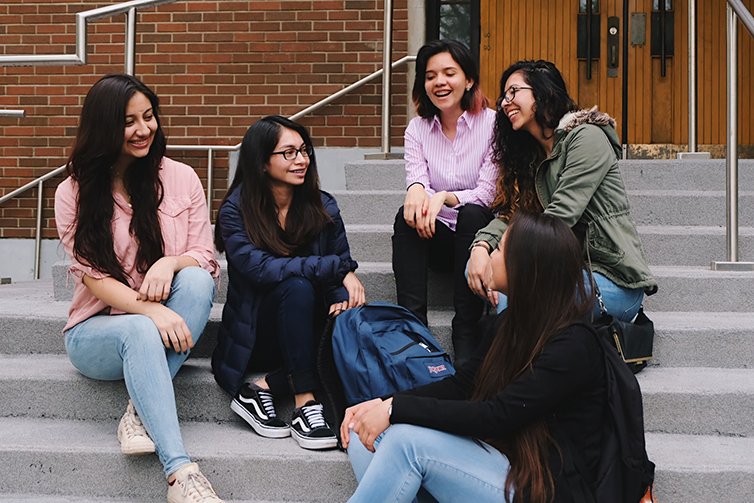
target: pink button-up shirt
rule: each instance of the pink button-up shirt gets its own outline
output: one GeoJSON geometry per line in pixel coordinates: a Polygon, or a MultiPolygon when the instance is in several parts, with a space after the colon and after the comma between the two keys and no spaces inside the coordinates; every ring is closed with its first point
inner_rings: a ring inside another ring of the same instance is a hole
{"type": "Polygon", "coordinates": [[[448,226],[451,230],[455,230],[458,212],[457,208],[470,203],[486,206],[490,205],[495,195],[495,184],[498,171],[491,159],[492,148],[491,143],[493,133],[495,114],[493,110],[486,108],[478,114],[463,113],[458,120],[456,134],[453,140],[448,139],[443,132],[439,116],[428,119],[417,117],[411,120],[405,132],[404,141],[406,168],[406,187],[417,182],[422,184],[430,196],[440,191],[448,191],[454,193],[461,203],[455,208],[443,206],[438,216],[439,220],[448,226]]]}
{"type": "MultiPolygon", "coordinates": [[[[203,189],[199,179],[191,167],[165,157],[162,161],[160,175],[164,191],[163,199],[158,209],[158,213],[164,245],[164,256],[191,256],[215,278],[219,277],[219,266],[216,260],[212,233],[203,189]]],[[[78,191],[77,183],[69,177],[58,186],[55,195],[55,220],[62,244],[71,261],[67,276],[75,278],[75,287],[68,320],[64,331],[89,318],[106,310],[109,306],[94,296],[83,283],[84,274],[99,280],[108,275],[76,260],[73,256],[73,249],[78,191]]],[[[138,244],[129,231],[132,211],[125,199],[116,192],[113,216],[112,230],[115,253],[129,278],[129,286],[135,290],[140,288],[144,275],[138,272],[135,264],[138,244]]],[[[108,314],[124,314],[112,307],[108,314]]]]}

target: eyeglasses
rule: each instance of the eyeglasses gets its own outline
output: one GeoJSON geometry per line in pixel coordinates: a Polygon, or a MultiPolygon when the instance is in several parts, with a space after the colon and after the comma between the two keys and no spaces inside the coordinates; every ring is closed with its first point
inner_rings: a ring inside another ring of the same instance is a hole
{"type": "Polygon", "coordinates": [[[313,150],[309,145],[305,145],[298,149],[294,148],[289,148],[283,151],[272,152],[272,154],[282,155],[284,159],[290,161],[295,160],[299,153],[303,158],[307,158],[311,156],[313,152],[313,150]]]}
{"type": "Polygon", "coordinates": [[[499,99],[500,105],[504,102],[507,103],[511,103],[515,98],[516,93],[520,91],[526,89],[531,90],[534,88],[527,86],[511,86],[505,92],[500,101],[499,99]]]}

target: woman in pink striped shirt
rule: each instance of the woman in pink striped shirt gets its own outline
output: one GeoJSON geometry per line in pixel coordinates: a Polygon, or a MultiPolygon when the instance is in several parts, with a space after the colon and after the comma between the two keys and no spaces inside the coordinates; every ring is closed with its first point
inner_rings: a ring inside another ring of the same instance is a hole
{"type": "Polygon", "coordinates": [[[427,269],[452,271],[455,315],[453,319],[453,342],[456,364],[470,358],[477,344],[475,326],[482,313],[483,301],[472,293],[464,276],[469,247],[477,230],[486,225],[493,217],[489,207],[494,197],[497,169],[491,161],[491,142],[495,115],[479,87],[479,70],[468,48],[456,41],[432,41],[418,51],[412,97],[419,116],[411,120],[405,132],[406,198],[395,219],[393,241],[393,269],[395,274],[398,303],[414,312],[423,322],[427,324],[427,269]]]}

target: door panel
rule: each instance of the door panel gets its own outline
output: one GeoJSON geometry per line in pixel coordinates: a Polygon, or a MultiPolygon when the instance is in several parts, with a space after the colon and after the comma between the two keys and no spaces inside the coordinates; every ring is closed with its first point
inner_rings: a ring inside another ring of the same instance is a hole
{"type": "MultiPolygon", "coordinates": [[[[499,78],[505,67],[520,59],[547,59],[554,62],[562,72],[571,94],[582,108],[596,106],[616,119],[618,131],[622,138],[623,70],[623,0],[600,0],[600,58],[592,64],[592,78],[587,80],[586,61],[578,61],[576,52],[579,0],[481,0],[481,84],[493,103],[499,93],[499,78]],[[619,65],[616,77],[608,77],[607,25],[609,16],[619,16],[619,65]]],[[[651,56],[652,0],[628,0],[629,17],[634,13],[644,13],[646,17],[646,33],[643,45],[632,45],[629,30],[627,99],[628,103],[628,144],[664,143],[685,144],[688,138],[688,38],[687,1],[673,0],[674,24],[674,55],[666,60],[666,76],[661,76],[661,59],[651,56]]],[[[725,44],[725,0],[697,1],[698,107],[698,140],[700,144],[725,144],[726,99],[725,44]]],[[[754,40],[739,23],[739,141],[743,144],[754,144],[754,114],[747,113],[754,105],[754,40]]],[[[743,0],[750,10],[754,7],[754,0],[743,0]]]]}

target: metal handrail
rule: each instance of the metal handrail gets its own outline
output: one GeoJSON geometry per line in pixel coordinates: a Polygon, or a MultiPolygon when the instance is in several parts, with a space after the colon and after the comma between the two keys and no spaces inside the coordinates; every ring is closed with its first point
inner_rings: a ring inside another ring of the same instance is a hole
{"type": "MultiPolygon", "coordinates": [[[[133,0],[117,4],[98,8],[76,13],[76,37],[75,54],[39,55],[0,55],[0,66],[30,66],[53,65],[82,65],[86,63],[87,55],[87,25],[88,21],[114,16],[123,13],[127,13],[127,21],[125,51],[125,72],[134,75],[134,56],[136,21],[136,12],[137,8],[155,6],[161,4],[174,2],[176,0],[133,0]]],[[[0,117],[24,117],[24,110],[0,110],[0,117]]]]}
{"type": "MultiPolygon", "coordinates": [[[[383,74],[384,70],[380,69],[330,95],[289,117],[289,119],[296,121],[309,114],[317,111],[327,105],[377,79],[383,74]]],[[[40,182],[46,181],[64,172],[66,166],[63,165],[37,178],[5,195],[0,196],[0,205],[36,186],[40,182]]],[[[236,151],[240,150],[241,142],[237,144],[231,145],[167,144],[167,150],[202,151],[236,151]]],[[[391,68],[396,69],[402,65],[415,61],[417,57],[408,55],[399,59],[392,63],[391,68]]]]}
{"type": "MultiPolygon", "coordinates": [[[[39,279],[39,274],[41,254],[41,208],[43,197],[43,182],[62,174],[67,169],[65,164],[0,197],[0,205],[35,187],[39,189],[37,193],[37,216],[35,240],[35,266],[34,271],[35,279],[39,279]]],[[[240,150],[241,143],[234,145],[200,145],[182,144],[168,145],[167,150],[200,151],[207,151],[207,207],[211,208],[214,172],[214,153],[221,151],[229,152],[240,150]]],[[[292,120],[297,120],[324,107],[342,97],[377,79],[384,73],[384,69],[379,69],[308,107],[289,117],[292,120]]],[[[416,60],[415,56],[407,55],[397,60],[390,65],[392,70],[408,63],[416,60]]]]}
{"type": "Polygon", "coordinates": [[[86,29],[88,21],[108,17],[127,12],[133,9],[173,2],[176,0],[134,0],[98,8],[76,13],[76,45],[75,54],[41,55],[0,55],[0,66],[14,66],[72,64],[81,65],[86,63],[87,53],[87,36],[86,29]]]}
{"type": "Polygon", "coordinates": [[[754,36],[754,18],[746,7],[740,0],[727,0],[726,12],[727,50],[726,62],[727,78],[727,115],[726,148],[726,241],[727,261],[713,261],[710,266],[714,270],[721,270],[750,271],[754,270],[754,262],[745,262],[739,261],[739,237],[738,204],[739,195],[738,180],[738,95],[738,73],[737,20],[740,19],[751,35],[754,36]]]}

